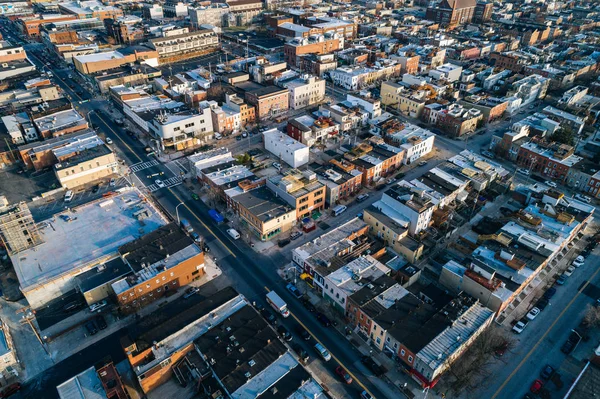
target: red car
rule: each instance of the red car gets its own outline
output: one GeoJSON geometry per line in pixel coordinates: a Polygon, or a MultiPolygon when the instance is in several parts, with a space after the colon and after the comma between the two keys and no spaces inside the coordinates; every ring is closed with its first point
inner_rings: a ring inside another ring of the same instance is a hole
{"type": "Polygon", "coordinates": [[[17,392],[21,389],[21,387],[20,383],[14,383],[4,388],[0,393],[0,398],[7,398],[17,392]]]}
{"type": "Polygon", "coordinates": [[[539,393],[543,386],[543,381],[539,379],[536,379],[533,383],[530,388],[531,393],[537,394],[538,393],[539,393]]]}
{"type": "Polygon", "coordinates": [[[339,366],[335,369],[335,373],[343,379],[346,384],[351,384],[353,380],[352,379],[348,372],[343,368],[343,367],[339,366]]]}

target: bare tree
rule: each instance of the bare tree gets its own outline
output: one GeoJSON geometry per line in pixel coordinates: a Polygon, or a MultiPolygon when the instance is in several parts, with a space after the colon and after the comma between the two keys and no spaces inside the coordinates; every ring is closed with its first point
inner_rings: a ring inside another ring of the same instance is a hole
{"type": "Polygon", "coordinates": [[[600,307],[592,306],[588,306],[583,321],[587,327],[595,327],[600,326],[600,307]]]}

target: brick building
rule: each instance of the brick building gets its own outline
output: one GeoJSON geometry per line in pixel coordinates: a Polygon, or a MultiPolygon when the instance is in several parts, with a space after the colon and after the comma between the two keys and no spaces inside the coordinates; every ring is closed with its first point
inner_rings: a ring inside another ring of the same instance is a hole
{"type": "Polygon", "coordinates": [[[319,55],[332,53],[344,47],[339,38],[331,37],[321,41],[310,41],[307,39],[294,39],[284,45],[284,59],[289,67],[298,67],[300,64],[299,57],[306,54],[314,54],[319,55]]]}
{"type": "Polygon", "coordinates": [[[434,5],[427,8],[426,19],[434,21],[444,26],[451,26],[464,25],[469,23],[474,19],[476,4],[476,0],[442,0],[434,5]]]}
{"type": "Polygon", "coordinates": [[[583,160],[582,158],[574,154],[574,147],[564,144],[547,142],[540,140],[535,140],[521,145],[517,154],[516,163],[521,166],[541,175],[557,181],[564,181],[569,173],[570,169],[583,160]]]}
{"type": "Polygon", "coordinates": [[[287,89],[274,86],[266,86],[256,89],[245,92],[245,99],[249,105],[253,105],[256,109],[256,118],[260,119],[260,120],[272,117],[287,111],[289,107],[289,93],[287,89]]]}
{"type": "Polygon", "coordinates": [[[119,248],[119,254],[131,269],[133,273],[111,284],[119,306],[123,312],[128,313],[134,312],[154,301],[163,297],[169,293],[198,279],[205,274],[204,259],[204,254],[191,238],[187,235],[174,223],[170,223],[119,248]]]}

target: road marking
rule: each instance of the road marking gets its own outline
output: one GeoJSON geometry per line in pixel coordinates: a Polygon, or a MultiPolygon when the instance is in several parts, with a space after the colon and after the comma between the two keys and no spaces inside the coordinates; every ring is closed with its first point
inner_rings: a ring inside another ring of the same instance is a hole
{"type": "MultiPolygon", "coordinates": [[[[356,381],[359,386],[373,397],[375,397],[361,381],[332,353],[330,351],[330,354],[335,361],[346,370],[349,375],[351,376],[354,381],[356,381]]],[[[314,340],[321,344],[325,349],[325,346],[295,315],[295,314],[288,309],[288,310],[293,318],[312,336],[314,340]]],[[[267,293],[272,291],[266,286],[262,287],[267,291],[267,293]]]]}
{"type": "Polygon", "coordinates": [[[174,192],[171,188],[172,187],[167,187],[167,188],[176,199],[195,217],[197,221],[201,223],[203,227],[205,227],[222,246],[235,258],[238,258],[221,239],[213,232],[211,228],[207,226],[193,210],[176,194],[174,192]]]}
{"type": "Polygon", "coordinates": [[[527,354],[513,371],[507,378],[494,394],[491,398],[492,399],[496,398],[498,395],[519,370],[537,348],[562,317],[565,313],[588,285],[589,285],[591,280],[593,280],[600,271],[598,268],[594,273],[577,292],[576,294],[559,315],[538,341],[536,343],[534,346],[527,354]]]}
{"type": "Polygon", "coordinates": [[[152,160],[152,161],[143,162],[132,165],[129,167],[131,172],[134,173],[157,165],[160,163],[156,160],[152,160]]]}

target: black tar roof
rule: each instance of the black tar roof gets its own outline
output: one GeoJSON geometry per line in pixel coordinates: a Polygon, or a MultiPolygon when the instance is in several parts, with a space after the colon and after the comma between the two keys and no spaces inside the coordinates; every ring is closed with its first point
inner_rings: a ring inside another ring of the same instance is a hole
{"type": "Polygon", "coordinates": [[[124,263],[122,259],[119,257],[105,263],[103,268],[96,267],[79,275],[75,278],[78,283],[79,288],[82,292],[86,292],[99,286],[120,278],[127,274],[132,273],[131,267],[124,263]]]}
{"type": "Polygon", "coordinates": [[[120,247],[119,252],[122,256],[136,272],[142,269],[143,264],[150,265],[165,259],[167,255],[171,255],[193,244],[193,240],[188,236],[174,223],[171,223],[161,227],[156,230],[120,247]]]}
{"type": "Polygon", "coordinates": [[[99,145],[94,147],[88,148],[81,151],[75,155],[55,165],[56,170],[60,170],[67,169],[84,162],[95,159],[102,156],[108,155],[113,152],[105,145],[99,145]]]}
{"type": "Polygon", "coordinates": [[[275,332],[258,313],[255,309],[249,306],[245,306],[219,325],[212,328],[194,342],[200,351],[212,365],[214,372],[220,379],[228,392],[234,392],[249,380],[245,373],[250,373],[251,379],[270,365],[287,351],[286,347],[280,341],[275,332]],[[253,365],[248,364],[253,360],[253,365]]]}
{"type": "Polygon", "coordinates": [[[235,201],[239,203],[256,217],[263,222],[265,222],[281,216],[291,211],[292,208],[285,202],[278,197],[275,196],[272,191],[263,186],[239,195],[235,196],[235,201]]]}
{"type": "Polygon", "coordinates": [[[127,337],[122,340],[123,346],[128,347],[132,342],[136,343],[138,353],[143,351],[153,345],[153,342],[160,342],[166,338],[236,297],[239,294],[231,287],[227,287],[222,290],[207,297],[203,295],[202,287],[197,294],[187,299],[182,299],[171,302],[137,322],[129,326],[127,337]],[[181,302],[185,300],[185,307],[181,302]]]}

